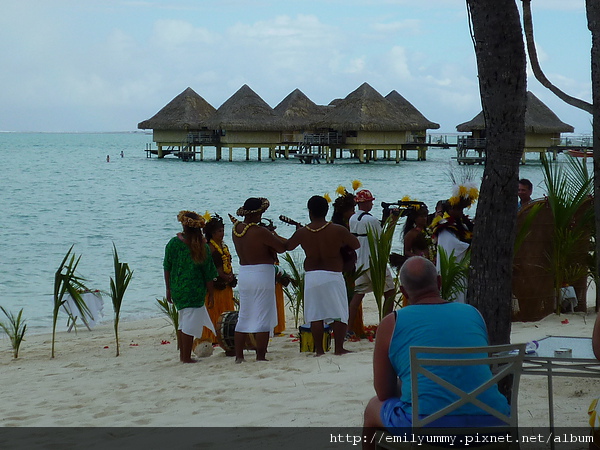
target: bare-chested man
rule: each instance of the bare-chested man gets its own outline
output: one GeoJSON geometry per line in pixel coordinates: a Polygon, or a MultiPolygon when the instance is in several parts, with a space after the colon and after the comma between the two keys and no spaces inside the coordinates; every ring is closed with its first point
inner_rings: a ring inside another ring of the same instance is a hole
{"type": "Polygon", "coordinates": [[[343,226],[327,222],[325,218],[329,208],[327,200],[320,196],[312,196],[308,202],[309,215],[311,222],[304,227],[298,229],[287,242],[287,249],[291,250],[301,245],[306,255],[304,266],[306,272],[305,276],[304,299],[304,317],[311,325],[311,331],[314,339],[316,356],[324,354],[323,342],[324,322],[331,323],[335,338],[335,354],[339,355],[349,352],[343,348],[343,344],[347,329],[348,319],[348,302],[344,279],[342,274],[343,266],[343,259],[340,251],[342,247],[347,246],[354,250],[360,247],[358,239],[354,236],[343,226]]]}
{"type": "Polygon", "coordinates": [[[248,198],[242,207],[237,210],[237,216],[244,216],[244,221],[236,223],[233,228],[233,240],[240,263],[238,282],[238,288],[240,296],[240,304],[238,320],[235,330],[234,342],[235,346],[236,364],[244,361],[244,348],[248,333],[254,333],[256,341],[256,359],[265,361],[269,337],[277,323],[277,316],[275,294],[275,270],[274,265],[277,253],[281,253],[286,250],[284,241],[266,228],[259,225],[263,212],[269,207],[269,201],[265,198],[248,198]]]}

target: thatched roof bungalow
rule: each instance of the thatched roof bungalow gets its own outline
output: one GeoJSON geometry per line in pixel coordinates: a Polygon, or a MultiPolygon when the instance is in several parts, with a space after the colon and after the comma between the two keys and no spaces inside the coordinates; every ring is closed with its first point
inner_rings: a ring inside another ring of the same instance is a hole
{"type": "Polygon", "coordinates": [[[216,109],[205,100],[192,89],[188,87],[167,104],[160,111],[150,118],[137,124],[139,129],[153,129],[153,140],[157,143],[159,150],[159,157],[163,157],[162,152],[163,147],[176,147],[181,148],[188,144],[190,133],[194,134],[195,138],[202,134],[208,143],[215,141],[212,132],[207,125],[207,119],[216,113],[216,109]]]}
{"type": "Polygon", "coordinates": [[[273,110],[284,120],[284,133],[282,133],[282,142],[287,143],[295,143],[302,142],[304,132],[313,131],[313,124],[324,116],[328,110],[327,106],[317,105],[311,100],[299,89],[295,89],[276,106],[273,110]]]}
{"type": "Polygon", "coordinates": [[[404,116],[403,122],[407,130],[415,131],[421,133],[428,129],[439,129],[440,125],[429,120],[407,100],[400,94],[396,90],[392,90],[385,98],[393,104],[404,116]]]}
{"type": "Polygon", "coordinates": [[[367,83],[363,83],[360,87],[351,93],[327,113],[323,118],[315,124],[318,128],[332,130],[344,135],[342,147],[355,151],[362,162],[366,151],[368,160],[372,154],[373,159],[377,159],[377,150],[384,150],[389,158],[390,151],[396,151],[396,162],[400,160],[400,152],[406,159],[406,149],[419,149],[419,159],[425,159],[426,147],[416,146],[414,136],[425,136],[427,128],[439,128],[438,124],[426,120],[421,120],[418,127],[413,117],[405,115],[403,110],[385,98],[367,83]]]}
{"type": "MultiPolygon", "coordinates": [[[[247,85],[243,85],[240,89],[219,107],[216,112],[208,121],[210,127],[218,131],[221,136],[220,141],[221,145],[229,148],[230,156],[233,148],[246,148],[247,154],[249,160],[249,148],[259,148],[259,160],[261,148],[269,148],[271,157],[273,160],[276,146],[281,142],[281,131],[284,127],[285,122],[266,102],[247,85]]],[[[216,159],[221,159],[219,154],[216,159]]]]}
{"type": "MultiPolygon", "coordinates": [[[[523,157],[525,160],[525,153],[530,152],[543,153],[554,147],[562,132],[574,132],[574,127],[561,121],[556,114],[532,93],[528,90],[527,95],[525,121],[525,143],[523,157]]],[[[456,128],[458,132],[471,132],[471,137],[475,139],[484,139],[486,136],[486,129],[483,111],[482,111],[470,121],[460,124],[456,128]]]]}

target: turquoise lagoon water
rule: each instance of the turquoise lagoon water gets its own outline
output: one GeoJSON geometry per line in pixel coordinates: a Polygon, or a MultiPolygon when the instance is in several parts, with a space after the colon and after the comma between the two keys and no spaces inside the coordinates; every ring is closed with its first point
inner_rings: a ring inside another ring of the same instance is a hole
{"type": "MultiPolygon", "coordinates": [[[[457,170],[454,149],[433,149],[428,152],[427,161],[416,161],[416,153],[409,153],[409,161],[380,161],[363,164],[347,159],[331,164],[304,165],[294,160],[256,160],[256,151],[251,152],[251,161],[245,161],[245,150],[234,151],[234,161],[214,161],[214,150],[206,149],[205,161],[185,162],[173,157],[163,159],[147,158],[144,149],[152,140],[150,135],[138,133],[58,134],[31,133],[0,133],[0,186],[2,209],[0,255],[0,305],[16,313],[21,307],[31,332],[45,332],[51,328],[53,279],[55,271],[71,245],[80,257],[79,271],[91,289],[109,290],[109,278],[112,274],[112,243],[116,244],[121,260],[129,263],[135,274],[124,299],[121,316],[126,320],[160,315],[155,299],[164,297],[162,265],[164,245],[181,228],[175,217],[181,209],[216,212],[225,218],[237,210],[248,196],[266,196],[272,203],[265,216],[275,221],[281,236],[290,236],[294,229],[278,221],[277,217],[282,214],[300,221],[306,220],[306,200],[313,195],[329,192],[333,198],[340,183],[350,189],[352,180],[357,179],[376,196],[376,203],[397,201],[406,195],[426,203],[433,209],[437,200],[448,197],[450,191],[449,170],[457,170]]],[[[534,195],[543,195],[541,166],[534,158],[520,169],[520,176],[530,178],[534,184],[534,195]]],[[[104,320],[112,320],[113,314],[110,298],[105,297],[104,320]]],[[[395,235],[394,250],[402,248],[399,229],[395,235]]],[[[226,242],[231,246],[230,224],[227,220],[226,242]]],[[[481,174],[484,167],[474,165],[472,169],[481,174]]],[[[58,319],[60,326],[65,327],[65,316],[58,319]]],[[[376,205],[373,212],[378,216],[382,209],[376,205]]]]}

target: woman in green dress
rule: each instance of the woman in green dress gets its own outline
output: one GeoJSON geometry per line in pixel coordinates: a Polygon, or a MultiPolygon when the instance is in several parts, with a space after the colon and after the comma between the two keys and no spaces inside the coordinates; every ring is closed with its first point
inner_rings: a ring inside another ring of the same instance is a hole
{"type": "Polygon", "coordinates": [[[197,362],[191,358],[191,354],[194,337],[201,337],[204,326],[214,332],[214,328],[205,305],[212,307],[214,300],[214,290],[213,283],[218,274],[204,237],[202,231],[206,221],[194,211],[181,211],[178,215],[178,220],[182,223],[183,231],[171,239],[166,246],[163,265],[167,300],[175,305],[178,312],[179,322],[178,338],[180,354],[180,361],[184,363],[197,362]]]}

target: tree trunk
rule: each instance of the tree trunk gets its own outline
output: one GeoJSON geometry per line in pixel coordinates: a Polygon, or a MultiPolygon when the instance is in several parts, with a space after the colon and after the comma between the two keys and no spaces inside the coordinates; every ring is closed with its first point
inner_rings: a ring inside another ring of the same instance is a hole
{"type": "Polygon", "coordinates": [[[512,270],[514,241],[516,230],[517,196],[519,164],[524,148],[525,134],[524,123],[526,100],[526,63],[522,29],[518,10],[514,0],[467,0],[472,23],[479,78],[480,92],[486,127],[486,162],[477,209],[472,250],[468,292],[467,296],[468,302],[478,308],[486,321],[491,345],[510,343],[512,294],[512,270]]]}
{"type": "MultiPolygon", "coordinates": [[[[600,2],[597,0],[586,0],[588,27],[592,35],[591,64],[592,88],[593,139],[594,161],[594,210],[595,214],[596,246],[596,278],[600,277],[600,240],[598,237],[598,230],[600,230],[600,2]]],[[[596,287],[596,303],[595,308],[597,312],[600,307],[600,288],[596,287]]]]}

